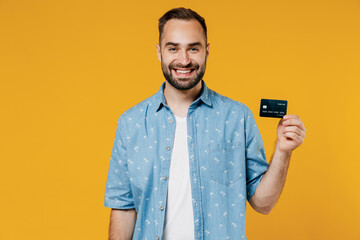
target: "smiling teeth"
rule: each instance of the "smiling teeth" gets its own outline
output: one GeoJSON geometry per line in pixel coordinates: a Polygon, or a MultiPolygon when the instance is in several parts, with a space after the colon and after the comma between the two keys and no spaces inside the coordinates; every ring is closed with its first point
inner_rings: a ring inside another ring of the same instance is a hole
{"type": "Polygon", "coordinates": [[[176,70],[176,72],[184,74],[189,73],[192,71],[190,70],[185,70],[187,71],[180,70],[176,70]]]}

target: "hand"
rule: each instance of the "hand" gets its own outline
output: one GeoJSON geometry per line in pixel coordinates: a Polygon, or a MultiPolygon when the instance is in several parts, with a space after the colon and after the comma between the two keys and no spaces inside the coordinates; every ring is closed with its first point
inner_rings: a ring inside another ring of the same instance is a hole
{"type": "Polygon", "coordinates": [[[277,137],[278,135],[277,147],[279,151],[284,152],[290,153],[299,146],[301,145],[304,140],[306,131],[305,127],[299,116],[295,115],[285,115],[280,121],[277,128],[277,137]]]}

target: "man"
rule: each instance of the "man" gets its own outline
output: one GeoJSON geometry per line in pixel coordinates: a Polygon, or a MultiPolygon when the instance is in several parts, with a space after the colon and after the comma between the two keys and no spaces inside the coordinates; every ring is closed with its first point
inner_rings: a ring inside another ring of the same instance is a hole
{"type": "Polygon", "coordinates": [[[277,128],[277,144],[270,166],[266,161],[263,143],[251,111],[244,105],[220,95],[208,88],[202,78],[204,74],[209,50],[205,20],[191,9],[177,8],[167,12],[159,20],[159,42],[157,52],[166,81],[161,86],[159,92],[125,112],[119,119],[110,165],[105,194],[105,206],[112,208],[109,231],[109,239],[155,239],[177,240],[210,239],[214,240],[233,239],[246,239],[245,226],[246,198],[256,211],[265,214],[269,213],[278,199],[283,188],[292,151],[303,142],[306,129],[298,116],[288,115],[281,119],[277,128]]]}

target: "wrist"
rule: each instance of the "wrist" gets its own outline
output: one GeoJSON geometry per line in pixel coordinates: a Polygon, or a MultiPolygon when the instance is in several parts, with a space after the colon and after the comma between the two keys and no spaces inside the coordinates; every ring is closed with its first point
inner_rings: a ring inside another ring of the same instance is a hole
{"type": "Polygon", "coordinates": [[[283,158],[290,158],[291,156],[292,150],[290,150],[282,148],[281,147],[278,141],[276,145],[275,154],[276,154],[282,157],[283,158]]]}

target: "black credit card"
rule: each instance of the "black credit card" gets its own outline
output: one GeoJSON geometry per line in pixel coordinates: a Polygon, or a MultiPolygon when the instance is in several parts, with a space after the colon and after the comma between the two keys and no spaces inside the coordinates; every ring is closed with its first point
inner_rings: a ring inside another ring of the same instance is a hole
{"type": "Polygon", "coordinates": [[[260,110],[260,116],[263,117],[282,118],[287,112],[287,101],[285,100],[281,100],[265,99],[261,99],[260,110]]]}

